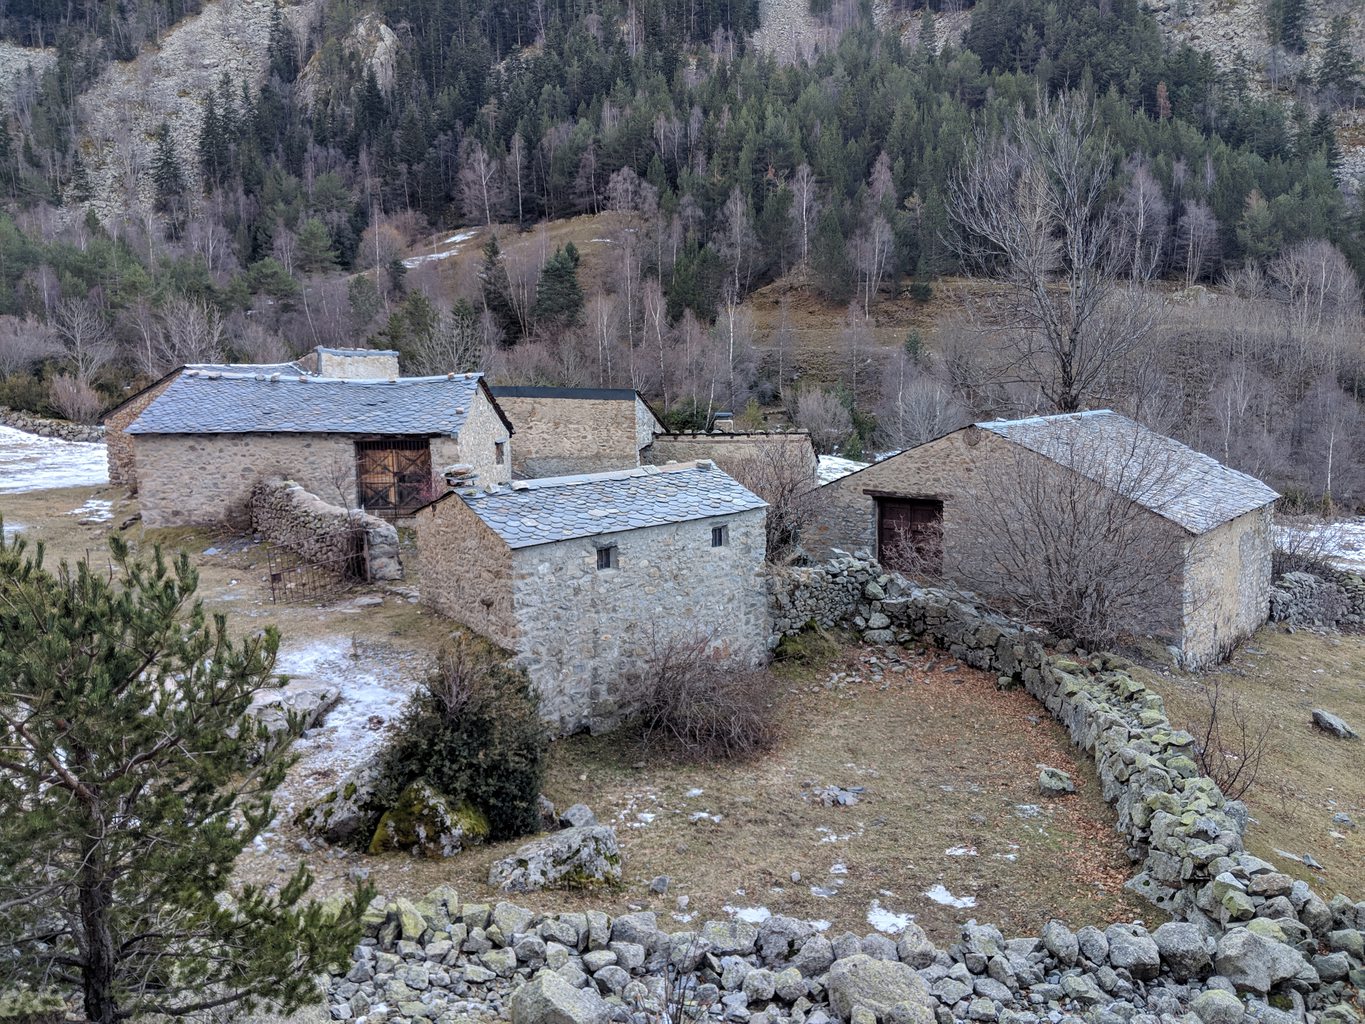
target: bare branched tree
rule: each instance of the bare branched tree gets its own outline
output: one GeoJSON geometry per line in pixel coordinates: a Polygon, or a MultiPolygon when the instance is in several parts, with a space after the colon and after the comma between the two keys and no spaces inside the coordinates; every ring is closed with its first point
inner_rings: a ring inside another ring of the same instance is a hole
{"type": "Polygon", "coordinates": [[[430,375],[471,372],[482,369],[487,355],[480,323],[480,312],[471,303],[465,302],[450,310],[440,310],[429,330],[418,333],[412,340],[408,356],[412,370],[416,375],[430,375]]]}
{"type": "Polygon", "coordinates": [[[73,375],[63,373],[56,376],[50,384],[49,400],[56,411],[67,420],[78,423],[94,423],[101,412],[102,402],[97,392],[88,384],[73,375]]]}
{"type": "Polygon", "coordinates": [[[1214,674],[1203,687],[1205,706],[1194,722],[1195,751],[1202,773],[1213,780],[1228,799],[1242,799],[1256,783],[1266,756],[1271,727],[1270,720],[1257,721],[1238,693],[1224,684],[1227,680],[1220,674],[1214,674]]]}
{"type": "Polygon", "coordinates": [[[853,427],[850,412],[833,392],[819,388],[803,388],[797,393],[793,415],[795,422],[809,432],[817,451],[826,454],[834,451],[850,437],[853,427]]]}
{"type": "Polygon", "coordinates": [[[113,358],[115,351],[106,316],[90,299],[68,299],[59,304],[53,323],[56,334],[64,349],[67,361],[75,378],[83,384],[90,384],[95,374],[113,358]]]}
{"type": "Polygon", "coordinates": [[[38,321],[10,316],[0,316],[0,378],[30,372],[42,360],[61,354],[61,347],[53,338],[49,329],[38,321]]]}
{"type": "Polygon", "coordinates": [[[965,410],[945,385],[913,364],[903,351],[897,353],[883,378],[883,394],[878,410],[878,419],[882,440],[888,447],[903,450],[923,443],[964,425],[969,419],[965,410]]]}
{"type": "Polygon", "coordinates": [[[975,149],[949,185],[949,213],[957,229],[955,244],[963,263],[1004,283],[1000,298],[990,303],[989,321],[1004,327],[1012,355],[1006,373],[1014,379],[1036,384],[1055,411],[1076,411],[1099,389],[1112,365],[1144,345],[1161,318],[1161,304],[1147,289],[1119,286],[1133,277],[1120,246],[1119,216],[1106,199],[1113,175],[1109,140],[1099,127],[1093,106],[1075,93],[1054,100],[1043,98],[1036,116],[1028,117],[1021,108],[1002,137],[992,138],[984,127],[978,130],[975,149]]]}
{"type": "Polygon", "coordinates": [[[789,436],[778,435],[774,442],[756,445],[753,454],[731,466],[731,476],[768,503],[766,523],[767,560],[776,563],[788,562],[797,549],[803,531],[810,521],[813,513],[813,493],[816,483],[814,471],[815,463],[808,447],[786,443],[789,436]]]}

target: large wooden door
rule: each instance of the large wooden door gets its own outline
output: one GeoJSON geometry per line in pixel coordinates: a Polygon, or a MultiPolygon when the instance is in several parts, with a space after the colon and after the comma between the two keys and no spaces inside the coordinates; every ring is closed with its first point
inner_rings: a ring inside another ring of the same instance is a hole
{"type": "Polygon", "coordinates": [[[885,567],[911,573],[938,574],[942,569],[943,528],[943,504],[941,500],[879,497],[877,501],[877,525],[878,559],[885,567]]]}
{"type": "Polygon", "coordinates": [[[409,515],[432,497],[433,483],[429,440],[425,438],[396,438],[385,440],[356,442],[358,491],[361,507],[368,512],[391,518],[409,515]]]}

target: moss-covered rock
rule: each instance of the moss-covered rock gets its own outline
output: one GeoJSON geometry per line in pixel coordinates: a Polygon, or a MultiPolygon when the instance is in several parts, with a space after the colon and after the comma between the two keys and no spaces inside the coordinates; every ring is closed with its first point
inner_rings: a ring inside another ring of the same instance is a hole
{"type": "Polygon", "coordinates": [[[489,833],[487,818],[468,805],[456,806],[427,782],[419,780],[407,786],[400,795],[396,803],[382,814],[368,846],[368,852],[372,854],[395,851],[403,851],[426,857],[448,857],[459,853],[465,845],[481,842],[489,833]]]}

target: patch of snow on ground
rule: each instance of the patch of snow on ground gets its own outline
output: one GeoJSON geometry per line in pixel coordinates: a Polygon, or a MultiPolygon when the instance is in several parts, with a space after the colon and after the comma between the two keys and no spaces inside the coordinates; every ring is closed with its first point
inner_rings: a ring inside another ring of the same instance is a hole
{"type": "Polygon", "coordinates": [[[882,907],[879,900],[873,899],[867,914],[867,923],[877,931],[892,935],[901,934],[914,921],[915,915],[908,913],[897,913],[882,907]]]}
{"type": "Polygon", "coordinates": [[[1277,526],[1274,531],[1277,546],[1306,553],[1319,554],[1342,570],[1365,573],[1365,518],[1342,521],[1297,525],[1277,526]]]}
{"type": "Polygon", "coordinates": [[[923,893],[925,896],[939,904],[957,908],[971,908],[976,906],[976,898],[969,896],[959,897],[954,895],[943,885],[939,883],[923,893]]]}
{"type": "Polygon", "coordinates": [[[868,467],[870,463],[860,462],[832,455],[820,455],[818,462],[817,475],[818,483],[823,485],[868,467]]]}
{"type": "Polygon", "coordinates": [[[702,788],[692,788],[685,792],[684,796],[688,798],[695,798],[703,795],[704,791],[702,788]]]}
{"type": "Polygon", "coordinates": [[[478,232],[475,230],[467,230],[448,237],[438,244],[449,247],[432,253],[407,258],[402,261],[403,266],[410,269],[421,265],[427,262],[444,260],[458,253],[466,241],[473,237],[478,232]]]}
{"type": "Polygon", "coordinates": [[[102,443],[75,442],[35,435],[0,425],[0,493],[18,493],[55,488],[105,485],[108,481],[106,446],[102,443]]]}
{"type": "Polygon", "coordinates": [[[11,522],[6,521],[3,525],[3,537],[9,538],[26,529],[25,523],[11,522]]]}
{"type": "Polygon", "coordinates": [[[726,905],[721,909],[739,921],[753,925],[760,925],[772,917],[771,911],[764,907],[737,907],[726,905]]]}
{"type": "Polygon", "coordinates": [[[112,501],[91,498],[79,507],[66,513],[71,516],[81,516],[92,522],[109,522],[112,518],[112,501]]]}
{"type": "Polygon", "coordinates": [[[969,846],[964,845],[960,846],[955,846],[945,850],[945,855],[954,857],[971,856],[977,856],[979,851],[973,846],[969,846]]]}

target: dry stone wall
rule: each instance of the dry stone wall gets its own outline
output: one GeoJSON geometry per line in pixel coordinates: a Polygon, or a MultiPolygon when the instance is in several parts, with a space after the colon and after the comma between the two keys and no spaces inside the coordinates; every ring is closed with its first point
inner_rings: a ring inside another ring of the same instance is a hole
{"type": "Polygon", "coordinates": [[[365,578],[372,580],[393,580],[402,578],[398,534],[394,526],[360,510],[349,510],[329,504],[292,481],[274,478],[258,482],[251,494],[251,528],[270,542],[290,549],[307,560],[341,564],[358,554],[362,555],[365,578]]]}
{"type": "Polygon", "coordinates": [[[41,436],[80,442],[101,442],[105,440],[105,431],[102,426],[81,424],[68,421],[44,417],[26,411],[0,406],[0,424],[14,429],[41,436]]]}
{"type": "Polygon", "coordinates": [[[1285,573],[1274,584],[1270,592],[1270,620],[1296,626],[1357,627],[1365,623],[1365,578],[1358,574],[1345,572],[1321,576],[1301,571],[1285,573]]]}

